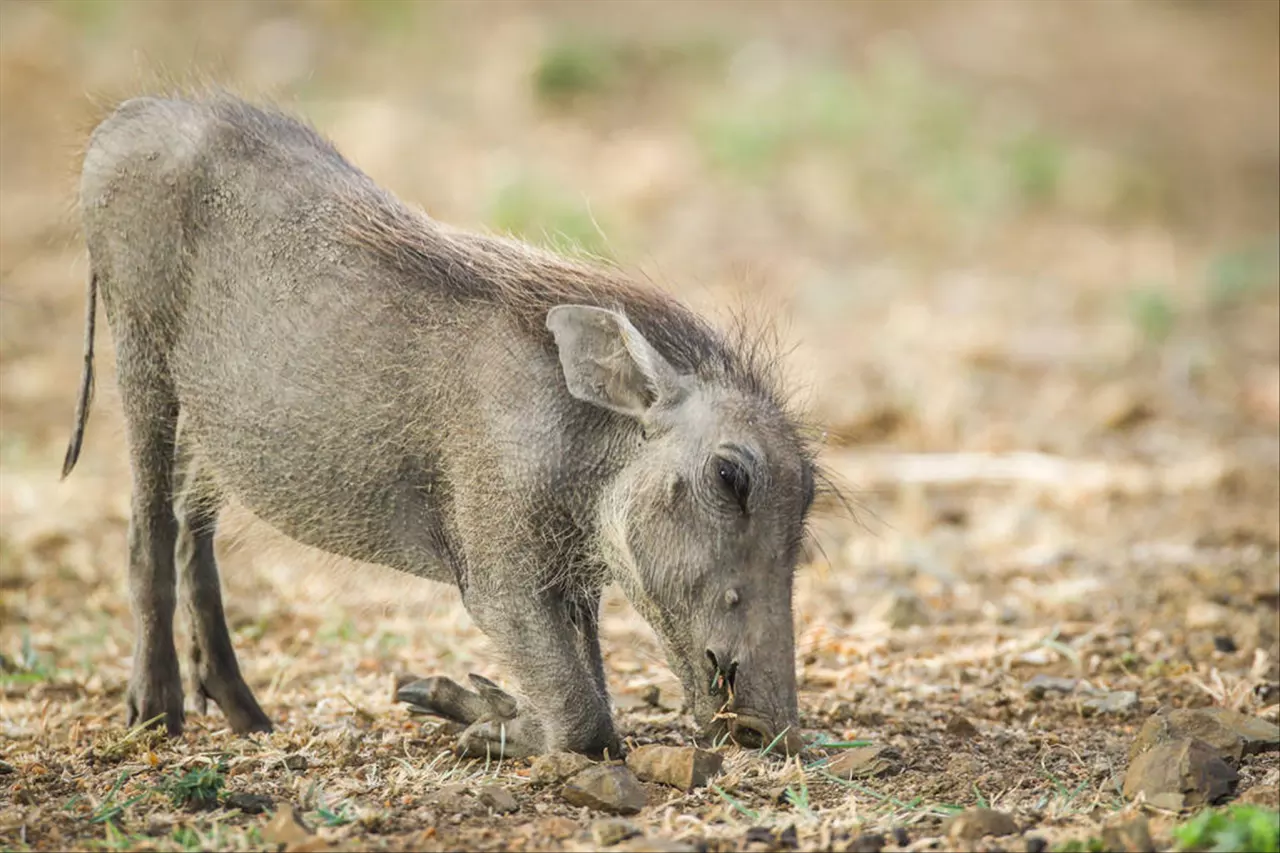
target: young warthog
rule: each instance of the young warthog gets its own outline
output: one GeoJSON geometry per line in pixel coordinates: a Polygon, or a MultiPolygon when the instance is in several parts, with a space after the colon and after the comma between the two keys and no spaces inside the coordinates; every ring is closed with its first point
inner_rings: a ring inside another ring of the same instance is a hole
{"type": "Polygon", "coordinates": [[[659,635],[693,712],[705,724],[754,743],[797,725],[792,606],[793,574],[814,492],[815,468],[801,431],[773,390],[761,347],[719,333],[659,290],[507,240],[455,231],[406,206],[351,165],[312,128],[276,112],[218,94],[194,99],[129,99],[96,128],[84,159],[80,198],[90,260],[84,375],[63,476],[75,465],[90,404],[95,300],[100,291],[112,332],[133,476],[128,571],[137,638],[126,708],[130,724],[162,715],[171,734],[184,727],[183,689],[172,630],[179,596],[193,631],[188,677],[199,708],[213,698],[238,733],[272,727],[242,677],[224,620],[212,538],[220,505],[232,496],[287,536],[328,552],[453,584],[519,684],[520,701],[478,676],[476,693],[439,676],[405,687],[401,698],[469,725],[458,746],[465,753],[523,755],[553,750],[619,754],[598,641],[598,607],[603,584],[615,580],[659,635]]]}

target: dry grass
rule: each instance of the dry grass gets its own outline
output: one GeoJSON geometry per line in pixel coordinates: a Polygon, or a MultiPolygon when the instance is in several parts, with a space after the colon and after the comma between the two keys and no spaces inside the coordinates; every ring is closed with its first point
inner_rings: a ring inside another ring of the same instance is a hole
{"type": "MultiPolygon", "coordinates": [[[[1276,269],[1277,65],[1274,5],[1164,3],[726,4],[336,3],[6,3],[0,4],[0,760],[0,847],[7,849],[590,849],[589,816],[529,784],[524,762],[461,762],[450,754],[451,733],[392,702],[398,672],[490,673],[484,641],[449,590],[305,552],[233,512],[221,545],[229,616],[245,674],[279,729],[269,737],[232,738],[215,709],[174,742],[123,728],[121,703],[133,642],[123,579],[128,480],[113,389],[105,378],[81,466],[65,485],[56,480],[78,369],[84,259],[73,212],[76,153],[101,104],[156,79],[218,78],[303,111],[374,177],[451,223],[508,229],[567,248],[609,254],[715,312],[727,305],[777,313],[794,348],[787,366],[827,430],[828,458],[855,495],[854,518],[828,506],[796,597],[805,732],[828,742],[871,742],[897,751],[890,776],[846,781],[825,772],[824,751],[793,761],[730,747],[717,787],[688,794],[655,786],[638,824],[650,835],[720,850],[781,848],[840,849],[856,834],[906,829],[911,849],[926,849],[956,809],[983,804],[1010,812],[1031,836],[1080,839],[1140,809],[1118,795],[1131,734],[1157,706],[1215,703],[1276,718],[1279,505],[1280,324],[1276,269]],[[1083,678],[1091,689],[1137,691],[1141,707],[1123,717],[1085,716],[1080,694],[1032,700],[1021,685],[1037,672],[1083,678]],[[482,782],[506,786],[521,808],[493,816],[439,790],[482,782]],[[269,814],[248,814],[249,793],[270,798],[269,814]],[[979,734],[959,736],[952,718],[965,717],[979,734]],[[292,805],[316,834],[291,827],[292,805]]],[[[651,632],[615,593],[607,601],[603,643],[623,733],[635,742],[690,742],[689,722],[638,698],[654,685],[669,708],[679,697],[651,632]]],[[[1240,793],[1264,798],[1280,781],[1276,755],[1246,759],[1240,793]]],[[[1156,816],[1152,829],[1165,847],[1172,816],[1156,816]]]]}

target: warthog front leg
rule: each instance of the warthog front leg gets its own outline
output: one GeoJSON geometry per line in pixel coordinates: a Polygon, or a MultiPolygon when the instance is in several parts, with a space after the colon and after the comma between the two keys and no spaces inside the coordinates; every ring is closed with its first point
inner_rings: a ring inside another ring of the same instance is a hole
{"type": "Polygon", "coordinates": [[[476,757],[496,756],[521,757],[539,753],[538,745],[544,741],[544,735],[536,720],[519,715],[517,700],[488,679],[473,673],[468,676],[477,691],[468,690],[447,677],[435,676],[417,680],[400,688],[396,699],[410,704],[416,712],[431,714],[468,726],[459,739],[458,750],[461,754],[476,757]]]}
{"type": "Polygon", "coordinates": [[[580,648],[584,637],[575,622],[582,616],[559,599],[548,596],[516,603],[503,597],[487,598],[482,606],[468,600],[468,607],[518,679],[526,698],[521,702],[489,680],[474,674],[470,676],[474,692],[441,675],[420,679],[398,689],[397,698],[422,710],[468,726],[459,739],[458,752],[470,756],[519,757],[560,750],[617,756],[621,750],[593,657],[580,648]]]}

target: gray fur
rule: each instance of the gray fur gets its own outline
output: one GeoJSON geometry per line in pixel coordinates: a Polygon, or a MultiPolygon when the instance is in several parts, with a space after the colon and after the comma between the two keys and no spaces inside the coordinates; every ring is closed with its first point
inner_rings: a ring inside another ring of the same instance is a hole
{"type": "Polygon", "coordinates": [[[794,569],[813,493],[814,465],[798,426],[777,397],[758,347],[725,337],[660,290],[511,241],[462,232],[431,220],[378,187],[308,126],[277,112],[219,96],[129,100],[96,128],[84,159],[80,199],[91,266],[84,381],[63,476],[75,463],[90,403],[94,292],[100,293],[114,340],[133,479],[128,569],[138,642],[127,697],[130,723],[162,715],[170,733],[182,730],[183,694],[173,636],[173,612],[180,599],[195,633],[188,675],[199,704],[212,697],[239,732],[271,727],[240,674],[225,624],[212,543],[218,508],[232,496],[285,535],[325,551],[458,586],[468,610],[519,682],[519,702],[488,681],[472,679],[478,693],[436,678],[404,697],[469,725],[461,748],[523,754],[562,749],[618,755],[597,634],[602,584],[614,579],[658,633],[697,718],[759,740],[797,722],[791,595],[794,569]]]}

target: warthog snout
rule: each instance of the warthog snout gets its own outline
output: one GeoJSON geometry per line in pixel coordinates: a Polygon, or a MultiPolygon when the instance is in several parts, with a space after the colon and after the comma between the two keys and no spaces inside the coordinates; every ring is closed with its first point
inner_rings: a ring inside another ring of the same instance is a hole
{"type": "Polygon", "coordinates": [[[804,746],[786,708],[789,698],[770,688],[760,672],[752,673],[750,663],[744,668],[738,658],[726,649],[708,648],[705,653],[710,670],[709,692],[719,707],[711,717],[707,733],[715,741],[728,735],[738,745],[748,748],[762,748],[771,745],[781,754],[795,754],[804,746]],[[762,706],[779,705],[779,710],[772,714],[761,711],[762,706]]]}

